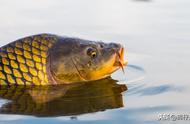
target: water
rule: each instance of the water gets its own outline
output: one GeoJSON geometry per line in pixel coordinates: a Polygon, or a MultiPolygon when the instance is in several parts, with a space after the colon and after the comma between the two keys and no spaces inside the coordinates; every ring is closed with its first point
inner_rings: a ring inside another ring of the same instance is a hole
{"type": "MultiPolygon", "coordinates": [[[[6,124],[13,123],[25,124],[26,123],[48,123],[52,124],[59,123],[98,123],[102,124],[109,123],[115,124],[132,123],[189,123],[189,121],[179,120],[163,120],[159,121],[160,114],[180,115],[181,114],[190,114],[190,100],[188,99],[190,88],[189,74],[190,70],[190,57],[190,44],[189,40],[190,30],[190,1],[186,0],[100,0],[93,1],[85,0],[59,0],[55,1],[51,0],[33,0],[29,1],[21,0],[14,1],[8,0],[0,0],[0,40],[1,46],[21,37],[44,32],[95,40],[100,40],[108,42],[112,41],[122,43],[126,49],[126,57],[129,62],[129,66],[125,68],[125,74],[120,71],[113,74],[113,79],[119,80],[119,82],[112,83],[111,87],[124,86],[126,85],[128,89],[127,91],[122,90],[116,95],[117,97],[106,98],[100,101],[105,103],[103,107],[97,100],[90,100],[91,104],[86,105],[85,112],[72,115],[64,115],[60,113],[55,116],[38,117],[34,114],[21,113],[3,114],[0,115],[0,123],[6,124]],[[113,104],[115,99],[120,104],[113,104]],[[92,107],[87,105],[94,105],[95,110],[93,111],[92,107]]],[[[44,107],[47,111],[49,108],[52,112],[56,112],[54,107],[65,97],[59,96],[60,101],[54,102],[48,107],[44,107]]],[[[2,98],[0,100],[1,106],[10,102],[2,98]]],[[[80,104],[85,104],[84,100],[77,100],[80,104]]],[[[113,90],[107,89],[114,97],[113,90]]],[[[64,102],[60,106],[67,104],[64,102]]],[[[78,106],[77,101],[74,105],[78,106]]],[[[104,95],[109,92],[104,92],[104,95]]]]}

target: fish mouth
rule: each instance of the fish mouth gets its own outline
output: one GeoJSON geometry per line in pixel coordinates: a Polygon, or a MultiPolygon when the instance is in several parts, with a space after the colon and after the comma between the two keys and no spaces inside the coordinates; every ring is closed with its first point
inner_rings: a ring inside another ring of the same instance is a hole
{"type": "Polygon", "coordinates": [[[124,49],[122,46],[120,49],[116,51],[116,56],[114,66],[114,67],[118,68],[116,70],[119,68],[121,68],[124,73],[124,65],[125,67],[128,63],[128,61],[126,60],[124,60],[124,49]]]}

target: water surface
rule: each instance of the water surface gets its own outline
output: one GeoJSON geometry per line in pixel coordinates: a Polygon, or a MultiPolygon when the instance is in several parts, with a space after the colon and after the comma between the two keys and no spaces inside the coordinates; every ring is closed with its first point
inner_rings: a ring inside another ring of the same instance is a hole
{"type": "MultiPolygon", "coordinates": [[[[16,112],[7,114],[0,114],[0,123],[8,124],[13,122],[21,124],[30,123],[47,123],[51,124],[60,123],[95,123],[106,124],[111,123],[115,124],[132,123],[189,123],[189,121],[158,121],[160,114],[168,113],[171,114],[190,114],[190,100],[188,99],[190,88],[189,71],[190,73],[190,41],[190,1],[186,0],[99,0],[94,1],[84,0],[31,0],[30,1],[22,0],[13,1],[9,0],[0,0],[0,40],[1,46],[9,42],[25,36],[41,33],[50,33],[77,37],[94,40],[101,40],[107,42],[112,41],[122,43],[126,49],[126,57],[129,62],[129,66],[125,68],[125,74],[119,71],[112,75],[113,80],[119,80],[114,83],[110,83],[106,89],[101,92],[98,90],[96,95],[103,95],[112,93],[111,98],[97,99],[87,99],[80,101],[75,99],[87,107],[82,113],[66,115],[62,113],[54,116],[50,116],[40,117],[34,114],[20,113],[16,112]],[[122,90],[115,96],[112,88],[123,84],[127,86],[127,91],[122,90]]],[[[42,107],[46,110],[50,109],[53,113],[57,102],[64,103],[60,106],[66,105],[65,95],[57,98],[64,98],[55,102],[51,102],[51,106],[42,107]]],[[[1,107],[11,101],[5,100],[5,96],[0,98],[1,107]]],[[[80,104],[75,103],[76,107],[80,104]]]]}

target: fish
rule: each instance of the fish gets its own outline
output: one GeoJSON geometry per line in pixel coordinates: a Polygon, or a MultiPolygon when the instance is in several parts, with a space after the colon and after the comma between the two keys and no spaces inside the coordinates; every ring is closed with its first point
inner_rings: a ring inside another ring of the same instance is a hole
{"type": "Polygon", "coordinates": [[[46,117],[69,116],[75,116],[83,114],[98,112],[102,112],[102,111],[120,108],[124,106],[122,93],[127,90],[127,86],[124,84],[117,84],[118,81],[111,78],[112,77],[106,77],[108,78],[90,82],[92,83],[75,83],[67,85],[54,85],[32,86],[34,87],[29,86],[17,85],[19,86],[12,85],[9,87],[4,86],[0,88],[0,98],[6,101],[1,104],[0,109],[0,114],[6,114],[27,115],[39,117],[46,117]]]}
{"type": "Polygon", "coordinates": [[[128,62],[124,60],[124,48],[121,44],[113,43],[105,43],[101,41],[94,41],[77,38],[61,36],[53,34],[44,33],[25,37],[12,42],[0,48],[0,86],[6,85],[10,86],[11,85],[49,85],[68,84],[80,82],[87,82],[102,79],[107,77],[120,68],[124,71],[124,66],[126,66],[128,62]]]}

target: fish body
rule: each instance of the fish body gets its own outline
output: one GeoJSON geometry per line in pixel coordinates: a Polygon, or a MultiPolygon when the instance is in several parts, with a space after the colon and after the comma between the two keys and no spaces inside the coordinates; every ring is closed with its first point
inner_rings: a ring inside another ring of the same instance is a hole
{"type": "Polygon", "coordinates": [[[121,46],[117,44],[109,44],[109,46],[101,42],[97,42],[85,40],[74,38],[63,37],[51,34],[40,34],[26,37],[15,41],[8,44],[0,48],[0,85],[46,85],[63,84],[67,84],[84,81],[88,81],[100,79],[108,76],[114,71],[118,69],[120,65],[113,67],[113,65],[118,63],[121,64],[123,62],[120,62],[122,57],[119,57],[119,61],[116,61],[117,55],[112,51],[120,51],[120,55],[122,55],[121,50],[121,46]],[[101,49],[100,47],[106,47],[101,49]],[[105,51],[109,49],[109,52],[105,51]]]}
{"type": "Polygon", "coordinates": [[[43,35],[38,35],[32,36],[17,40],[13,42],[2,47],[1,46],[0,53],[0,61],[1,59],[0,68],[0,85],[13,85],[11,84],[20,85],[47,85],[48,83],[46,67],[46,65],[48,50],[56,41],[56,37],[53,35],[41,34],[43,35]]]}

